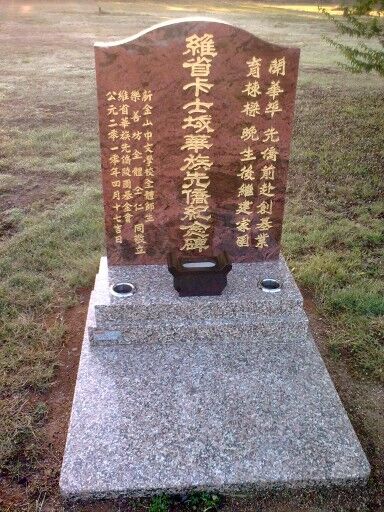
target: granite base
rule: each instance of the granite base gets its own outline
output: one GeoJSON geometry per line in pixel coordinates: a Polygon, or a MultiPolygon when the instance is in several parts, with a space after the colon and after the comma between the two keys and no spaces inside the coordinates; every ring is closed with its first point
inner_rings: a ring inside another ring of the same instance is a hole
{"type": "MultiPolygon", "coordinates": [[[[237,328],[237,334],[226,330],[219,336],[218,316],[213,315],[213,330],[196,337],[197,329],[184,328],[184,338],[157,335],[147,336],[146,321],[142,321],[144,337],[123,337],[114,345],[113,340],[90,343],[88,332],[97,329],[95,310],[107,300],[117,307],[116,317],[124,319],[122,303],[107,297],[108,270],[103,260],[90,303],[60,482],[61,492],[66,499],[90,499],[153,495],[161,493],[182,493],[198,490],[229,492],[240,489],[262,492],[268,490],[364,484],[370,473],[369,465],[315,345],[302,318],[285,330],[282,336],[276,331],[266,336],[261,332],[244,329],[244,317],[231,322],[231,329],[237,328]]],[[[301,297],[287,268],[282,269],[291,283],[291,305],[275,306],[274,317],[302,315],[301,297]]],[[[261,322],[268,309],[250,312],[261,322]]],[[[196,299],[195,309],[199,309],[198,301],[211,300],[206,297],[181,299],[177,301],[196,299]]],[[[156,293],[147,303],[156,304],[156,293]]],[[[144,295],[137,302],[146,303],[144,295]]],[[[264,300],[273,301],[272,295],[264,300]]]]}

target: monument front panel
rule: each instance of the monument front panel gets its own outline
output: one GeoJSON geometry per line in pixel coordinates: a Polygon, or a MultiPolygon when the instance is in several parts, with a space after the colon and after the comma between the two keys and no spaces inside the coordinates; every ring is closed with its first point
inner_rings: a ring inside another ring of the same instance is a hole
{"type": "Polygon", "coordinates": [[[270,44],[241,29],[218,22],[200,20],[163,25],[118,43],[95,45],[105,217],[108,261],[110,265],[149,264],[164,264],[170,251],[183,256],[204,258],[226,251],[233,262],[247,262],[276,259],[279,255],[299,54],[299,50],[270,44]]]}

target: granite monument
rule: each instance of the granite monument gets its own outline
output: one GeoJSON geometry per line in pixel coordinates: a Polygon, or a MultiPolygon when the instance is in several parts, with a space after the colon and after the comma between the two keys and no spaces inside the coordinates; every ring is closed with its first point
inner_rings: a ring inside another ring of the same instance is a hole
{"type": "Polygon", "coordinates": [[[299,50],[266,42],[252,34],[223,22],[200,17],[162,23],[118,43],[97,43],[95,47],[107,256],[102,258],[90,303],[60,483],[63,495],[74,500],[209,490],[228,492],[240,489],[263,490],[364,484],[371,470],[310,333],[301,295],[280,251],[280,246],[299,57],[299,50]],[[193,286],[203,287],[211,279],[212,283],[200,294],[193,286]]]}

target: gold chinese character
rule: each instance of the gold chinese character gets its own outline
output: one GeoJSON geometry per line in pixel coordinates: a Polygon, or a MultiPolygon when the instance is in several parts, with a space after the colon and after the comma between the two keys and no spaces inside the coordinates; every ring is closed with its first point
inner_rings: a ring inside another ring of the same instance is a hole
{"type": "Polygon", "coordinates": [[[268,231],[271,227],[272,229],[272,223],[269,217],[264,217],[260,219],[260,222],[255,226],[261,231],[268,231]]]}
{"type": "Polygon", "coordinates": [[[249,166],[244,165],[237,174],[237,176],[241,177],[244,180],[253,180],[255,179],[254,172],[252,166],[252,164],[247,165],[249,166]]]}
{"type": "Polygon", "coordinates": [[[280,88],[280,81],[278,80],[276,81],[272,81],[266,93],[269,96],[274,100],[276,98],[282,93],[284,92],[283,89],[280,88]]]}
{"type": "Polygon", "coordinates": [[[269,147],[262,151],[261,153],[264,160],[269,160],[276,161],[278,153],[275,147],[269,147]]]}
{"type": "Polygon", "coordinates": [[[138,90],[134,90],[131,92],[130,99],[134,102],[136,102],[140,100],[141,96],[140,92],[138,90]]]}
{"type": "Polygon", "coordinates": [[[280,107],[278,100],[276,100],[272,102],[269,102],[266,108],[265,113],[270,114],[271,116],[271,118],[273,118],[274,114],[278,112],[281,112],[282,110],[280,107]]]}
{"type": "Polygon", "coordinates": [[[148,201],[153,201],[154,199],[154,191],[152,190],[146,190],[144,194],[145,199],[148,201]]]}
{"type": "MultiPolygon", "coordinates": [[[[154,217],[153,214],[149,213],[146,213],[145,216],[144,221],[145,223],[152,222],[154,221],[154,217]]],[[[147,203],[146,206],[147,209],[148,204],[153,204],[151,203],[147,203]]]]}
{"type": "Polygon", "coordinates": [[[256,241],[255,246],[257,248],[262,249],[266,247],[268,247],[268,245],[267,241],[269,237],[269,234],[265,232],[263,232],[256,236],[255,241],[256,241]]]}
{"type": "Polygon", "coordinates": [[[123,194],[122,199],[126,201],[128,201],[132,199],[133,197],[133,195],[130,190],[126,190],[128,191],[124,191],[123,194]]]}
{"type": "Polygon", "coordinates": [[[236,242],[237,246],[240,247],[249,247],[249,235],[247,234],[240,236],[237,237],[236,242]]]}
{"type": "Polygon", "coordinates": [[[248,146],[246,149],[241,151],[240,153],[242,156],[241,161],[249,161],[256,160],[256,157],[253,152],[253,149],[252,149],[248,146]]]}
{"type": "Polygon", "coordinates": [[[114,91],[108,91],[106,94],[107,101],[116,101],[116,92],[114,91]]]}
{"type": "Polygon", "coordinates": [[[149,118],[146,118],[144,123],[141,125],[144,127],[151,126],[153,125],[152,120],[151,122],[149,118]]]}
{"type": "Polygon", "coordinates": [[[144,233],[144,224],[140,223],[134,226],[134,232],[137,233],[144,233]]]}
{"type": "Polygon", "coordinates": [[[260,78],[260,70],[262,59],[260,58],[253,57],[250,61],[246,61],[249,68],[249,72],[247,76],[251,76],[255,78],[260,78]]]}
{"type": "Polygon", "coordinates": [[[135,254],[137,255],[146,254],[146,252],[144,246],[140,245],[137,245],[135,249],[135,254]]]}
{"type": "Polygon", "coordinates": [[[182,189],[190,189],[191,187],[195,188],[196,187],[205,189],[209,186],[210,182],[209,176],[205,173],[194,170],[195,171],[187,171],[186,175],[183,181],[182,189]]]}
{"type": "Polygon", "coordinates": [[[202,149],[208,149],[213,145],[208,142],[210,137],[207,135],[200,135],[190,134],[184,136],[185,142],[185,144],[180,148],[183,150],[185,149],[193,151],[197,153],[202,149]]]}
{"type": "Polygon", "coordinates": [[[210,226],[202,223],[196,220],[191,224],[186,226],[180,226],[180,230],[185,230],[186,232],[184,236],[187,237],[195,236],[198,237],[206,237],[207,235],[206,231],[208,230],[210,226]]]}
{"type": "Polygon", "coordinates": [[[130,124],[130,122],[128,118],[126,117],[122,117],[120,122],[120,126],[124,129],[127,128],[130,124]]]}
{"type": "Polygon", "coordinates": [[[153,144],[150,143],[146,143],[144,146],[145,152],[148,153],[153,153],[153,144]]]}
{"type": "Polygon", "coordinates": [[[124,130],[120,132],[120,139],[123,140],[130,140],[131,136],[130,137],[130,132],[126,130],[124,130]]]}
{"type": "Polygon", "coordinates": [[[257,130],[255,126],[252,126],[248,127],[244,127],[242,130],[241,139],[245,141],[250,140],[255,141],[259,140],[258,133],[257,135],[257,130]]]}
{"type": "Polygon", "coordinates": [[[207,59],[207,57],[202,57],[198,56],[196,60],[192,59],[187,61],[183,63],[183,68],[191,68],[191,77],[205,77],[209,76],[211,64],[211,59],[207,59]]]}
{"type": "Polygon", "coordinates": [[[184,244],[181,248],[182,251],[190,251],[197,250],[200,252],[209,248],[207,244],[208,237],[204,238],[185,238],[184,243],[184,244]]]}
{"type": "Polygon", "coordinates": [[[246,114],[247,116],[254,117],[259,114],[260,114],[260,106],[258,102],[256,101],[254,102],[247,102],[244,106],[243,110],[241,112],[246,114]]]}
{"type": "Polygon", "coordinates": [[[142,159],[142,152],[138,151],[140,150],[135,149],[133,152],[132,156],[132,160],[138,159],[142,159]]]}
{"type": "Polygon", "coordinates": [[[143,90],[142,95],[142,100],[143,102],[147,102],[152,100],[152,92],[149,90],[143,90]]]}
{"type": "Polygon", "coordinates": [[[136,140],[139,141],[141,140],[142,132],[140,131],[133,131],[132,134],[132,140],[136,140]]]}
{"type": "Polygon", "coordinates": [[[236,222],[236,226],[238,231],[244,233],[249,231],[250,229],[250,219],[243,218],[236,222]]]}
{"type": "Polygon", "coordinates": [[[149,189],[153,187],[154,183],[154,181],[148,178],[145,178],[144,181],[144,188],[149,189]]]}
{"type": "Polygon", "coordinates": [[[131,117],[131,120],[135,122],[138,122],[139,121],[141,117],[139,113],[139,111],[134,111],[131,117]]]}
{"type": "Polygon", "coordinates": [[[285,76],[285,57],[278,59],[274,59],[270,62],[269,71],[270,74],[279,75],[285,76]]]}
{"type": "Polygon", "coordinates": [[[119,174],[120,176],[120,172],[117,167],[111,167],[110,171],[110,175],[117,177],[119,174]]]}
{"type": "Polygon", "coordinates": [[[113,141],[114,141],[119,137],[118,132],[116,129],[113,129],[108,132],[108,139],[109,139],[113,141]]]}
{"type": "Polygon", "coordinates": [[[125,115],[128,115],[129,109],[129,105],[125,104],[124,104],[119,108],[121,115],[127,116],[125,115]]]}
{"type": "Polygon", "coordinates": [[[152,106],[148,104],[147,104],[142,108],[142,112],[144,116],[148,116],[152,114],[152,106]]]}
{"type": "Polygon", "coordinates": [[[209,83],[208,84],[208,79],[204,78],[196,77],[195,82],[192,82],[188,84],[183,87],[183,90],[186,90],[190,88],[195,88],[195,97],[198,98],[200,94],[200,92],[206,93],[210,92],[209,91],[213,86],[213,84],[209,83]]]}
{"type": "Polygon", "coordinates": [[[275,193],[271,192],[277,187],[271,186],[273,185],[269,182],[265,182],[261,184],[259,188],[259,195],[267,197],[273,197],[275,193]]]}
{"type": "Polygon", "coordinates": [[[274,167],[271,163],[270,165],[265,165],[261,170],[261,175],[260,179],[263,180],[274,180],[275,174],[275,165],[274,167]]]}
{"type": "Polygon", "coordinates": [[[265,138],[261,140],[263,141],[261,142],[269,142],[267,141],[274,142],[278,142],[279,140],[279,136],[278,131],[274,128],[273,127],[264,131],[264,134],[265,138]]]}
{"type": "Polygon", "coordinates": [[[210,125],[212,119],[211,115],[201,115],[196,117],[190,116],[184,119],[184,123],[182,126],[183,129],[186,129],[190,127],[194,129],[195,133],[199,133],[205,130],[207,134],[214,131],[210,125]]]}
{"type": "Polygon", "coordinates": [[[253,188],[253,184],[251,183],[244,183],[239,187],[238,192],[238,197],[252,197],[254,193],[253,188]]]}
{"type": "Polygon", "coordinates": [[[246,199],[238,204],[238,207],[236,211],[236,214],[244,214],[249,215],[252,213],[251,206],[252,208],[252,203],[251,201],[246,199]]]}
{"type": "Polygon", "coordinates": [[[129,101],[129,92],[126,90],[120,90],[118,93],[118,101],[129,101]]]}
{"type": "Polygon", "coordinates": [[[203,215],[204,212],[205,214],[208,210],[208,206],[204,205],[196,205],[190,204],[184,208],[184,215],[181,220],[190,220],[188,221],[199,220],[208,221],[211,219],[211,215],[203,215]]]}
{"type": "Polygon", "coordinates": [[[202,155],[199,153],[195,155],[193,154],[189,154],[188,158],[184,158],[185,165],[180,169],[183,171],[189,169],[195,169],[202,168],[205,170],[209,170],[213,164],[213,163],[208,155],[202,155]]]}
{"type": "Polygon", "coordinates": [[[115,105],[110,105],[107,110],[107,115],[114,115],[112,116],[118,115],[118,111],[115,105]]]}
{"type": "Polygon", "coordinates": [[[120,162],[120,158],[119,155],[118,155],[114,153],[115,154],[111,154],[109,158],[109,162],[113,165],[115,165],[119,163],[120,162]]]}
{"type": "Polygon", "coordinates": [[[206,56],[215,57],[217,54],[215,50],[214,42],[212,34],[205,34],[200,37],[196,34],[194,34],[191,36],[186,38],[186,46],[187,50],[183,54],[187,54],[191,53],[193,56],[200,55],[201,57],[206,56]]]}
{"type": "Polygon", "coordinates": [[[212,103],[203,102],[198,98],[197,98],[192,102],[186,103],[183,107],[183,109],[187,111],[189,115],[193,113],[206,113],[209,108],[214,104],[212,103]],[[191,107],[195,107],[193,109],[189,108],[191,107]]]}
{"type": "Polygon", "coordinates": [[[243,91],[242,89],[243,94],[245,92],[248,96],[253,97],[257,97],[257,96],[262,94],[260,90],[260,85],[258,81],[254,81],[252,82],[248,82],[243,91]]]}
{"type": "Polygon", "coordinates": [[[134,167],[132,170],[132,172],[133,176],[134,176],[138,177],[143,175],[142,167],[134,167]]]}
{"type": "Polygon", "coordinates": [[[268,202],[265,200],[264,200],[257,206],[257,210],[258,214],[263,215],[268,214],[266,215],[271,215],[272,213],[272,204],[273,206],[272,200],[268,200],[270,201],[268,202]]]}
{"type": "Polygon", "coordinates": [[[144,191],[144,189],[142,187],[138,186],[136,186],[133,190],[134,195],[142,195],[144,191]]]}
{"type": "Polygon", "coordinates": [[[183,189],[182,192],[183,195],[186,195],[186,203],[189,204],[201,204],[208,205],[208,199],[211,197],[206,189],[201,188],[197,188],[195,189],[183,189]]]}

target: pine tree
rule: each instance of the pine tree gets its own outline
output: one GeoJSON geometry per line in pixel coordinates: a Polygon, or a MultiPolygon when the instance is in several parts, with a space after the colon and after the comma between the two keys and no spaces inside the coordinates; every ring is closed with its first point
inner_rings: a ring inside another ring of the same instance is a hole
{"type": "Polygon", "coordinates": [[[356,0],[352,6],[343,6],[343,17],[338,17],[332,15],[323,8],[322,11],[335,25],[340,34],[355,37],[359,40],[356,45],[351,45],[345,44],[328,37],[324,37],[332,46],[339,50],[346,59],[348,63],[341,63],[342,67],[354,73],[359,73],[375,71],[384,77],[384,0],[356,0]]]}

